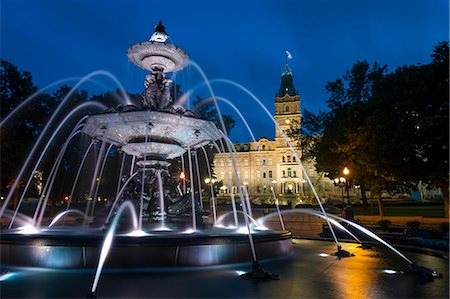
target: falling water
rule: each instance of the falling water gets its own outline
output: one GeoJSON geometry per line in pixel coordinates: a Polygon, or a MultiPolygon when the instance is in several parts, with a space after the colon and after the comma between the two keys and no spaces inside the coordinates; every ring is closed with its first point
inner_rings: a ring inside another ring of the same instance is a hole
{"type": "Polygon", "coordinates": [[[164,195],[163,182],[162,184],[161,172],[159,169],[156,173],[158,184],[159,191],[160,205],[161,223],[161,229],[164,230],[166,229],[165,224],[165,212],[164,195]]]}
{"type": "Polygon", "coordinates": [[[115,233],[117,225],[125,209],[129,209],[131,213],[132,217],[134,230],[138,230],[138,221],[136,212],[134,207],[132,203],[127,201],[122,204],[117,213],[107,233],[103,243],[100,255],[99,261],[94,279],[91,290],[92,293],[95,293],[104,264],[107,257],[109,253],[115,233]]]}
{"type": "Polygon", "coordinates": [[[95,205],[96,205],[99,188],[102,181],[103,172],[108,158],[109,157],[109,153],[112,148],[113,144],[110,144],[106,151],[105,155],[104,155],[102,164],[97,178],[97,182],[95,186],[95,190],[92,203],[92,208],[90,212],[90,217],[94,216],[95,205]]]}
{"type": "MultiPolygon", "coordinates": [[[[235,225],[237,228],[239,224],[238,222],[237,211],[235,197],[232,187],[232,179],[229,172],[228,164],[226,161],[225,165],[226,175],[227,175],[228,187],[230,191],[230,196],[235,223],[235,225]]],[[[215,145],[217,151],[220,153],[226,152],[225,149],[224,145],[222,141],[223,140],[219,140],[221,144],[221,150],[215,142],[212,143],[215,145]]]]}
{"type": "Polygon", "coordinates": [[[114,210],[115,206],[122,195],[125,189],[129,183],[138,173],[137,171],[129,177],[125,182],[120,190],[116,196],[116,197],[111,207],[105,222],[105,224],[108,224],[109,222],[110,217],[111,217],[114,210]]]}
{"type": "Polygon", "coordinates": [[[70,206],[75,189],[75,188],[77,185],[80,174],[85,161],[88,156],[89,152],[92,147],[94,143],[93,139],[85,151],[85,152],[81,161],[74,180],[69,197],[69,198],[66,209],[67,211],[70,207],[70,206]]]}
{"type": "MultiPolygon", "coordinates": [[[[226,99],[222,97],[217,97],[217,101],[218,100],[222,101],[227,104],[234,109],[234,110],[239,116],[243,122],[247,129],[252,139],[256,144],[258,142],[257,141],[252,131],[245,118],[240,111],[233,103],[226,99]]],[[[278,200],[276,197],[272,182],[269,176],[267,176],[268,185],[271,187],[272,194],[277,210],[279,217],[282,230],[285,230],[285,226],[280,211],[278,200]]],[[[263,156],[260,150],[259,146],[257,146],[258,153],[260,157],[261,161],[263,161],[263,156]]],[[[249,202],[247,191],[246,193],[246,197],[247,203],[249,206],[249,210],[251,213],[250,200],[249,202]]],[[[267,172],[267,167],[264,163],[263,165],[263,170],[266,174],[267,172]]],[[[208,99],[204,99],[204,101],[209,101],[213,99],[211,98],[206,98],[208,99]]]]}
{"type": "Polygon", "coordinates": [[[209,178],[210,182],[210,188],[212,205],[213,213],[213,217],[214,221],[213,224],[216,225],[217,220],[217,216],[215,199],[213,182],[211,181],[212,179],[212,177],[210,165],[207,153],[204,147],[202,147],[202,149],[206,163],[209,178]]]}
{"type": "Polygon", "coordinates": [[[191,195],[192,212],[193,230],[195,231],[197,226],[196,223],[195,203],[194,192],[193,178],[193,174],[192,167],[193,169],[191,154],[190,146],[188,144],[188,155],[189,169],[190,177],[189,175],[190,180],[190,184],[191,190],[190,189],[191,195]]]}
{"type": "Polygon", "coordinates": [[[37,218],[37,227],[39,227],[41,223],[47,204],[58,170],[64,156],[66,150],[70,142],[74,136],[81,132],[76,126],[74,130],[64,144],[58,155],[54,164],[52,168],[48,179],[43,189],[42,194],[38,203],[35,214],[33,218],[36,221],[37,218]],[[39,213],[39,204],[43,204],[39,213]]]}
{"type": "MultiPolygon", "coordinates": [[[[246,214],[242,211],[236,211],[239,213],[243,215],[248,217],[252,222],[254,226],[258,228],[262,227],[261,222],[258,221],[261,219],[256,220],[251,216],[247,214],[246,214]]],[[[222,214],[217,220],[217,225],[223,225],[223,221],[227,218],[226,217],[232,214],[232,211],[229,211],[229,212],[222,214]]]]}
{"type": "Polygon", "coordinates": [[[414,263],[394,247],[384,240],[369,230],[364,227],[353,222],[338,216],[334,215],[328,215],[330,216],[341,221],[343,221],[350,225],[354,227],[363,233],[378,241],[387,247],[401,257],[410,264],[414,263]]]}
{"type": "Polygon", "coordinates": [[[198,185],[198,190],[200,203],[200,207],[203,211],[203,206],[202,189],[200,173],[199,165],[198,161],[197,152],[193,151],[195,152],[192,153],[194,158],[196,168],[196,172],[198,185]]]}
{"type": "Polygon", "coordinates": [[[70,213],[74,213],[83,216],[83,219],[87,216],[82,212],[78,210],[74,209],[68,209],[70,210],[66,210],[57,215],[51,222],[48,227],[50,228],[56,223],[64,216],[70,213]]]}
{"type": "MultiPolygon", "coordinates": [[[[316,216],[326,220],[327,217],[332,224],[348,234],[354,239],[360,243],[362,243],[361,240],[350,231],[337,221],[329,217],[333,217],[335,215],[329,214],[325,215],[321,212],[310,209],[289,209],[291,210],[286,210],[281,213],[284,214],[296,214],[298,213],[303,214],[307,214],[316,216]]],[[[257,222],[262,225],[264,224],[267,219],[269,219],[274,216],[275,213],[271,213],[269,214],[257,219],[257,222]]]]}
{"type": "MultiPolygon", "coordinates": [[[[183,174],[186,176],[185,164],[184,155],[181,155],[181,159],[182,169],[183,174]]],[[[186,194],[186,179],[184,178],[182,179],[183,189],[183,194],[186,194]]]]}
{"type": "MultiPolygon", "coordinates": [[[[109,73],[105,71],[95,71],[82,78],[68,93],[63,99],[54,112],[44,127],[25,161],[14,182],[0,211],[0,218],[1,218],[11,199],[13,195],[15,190],[20,182],[28,164],[32,158],[39,145],[46,134],[52,123],[73,93],[75,92],[80,85],[92,77],[99,75],[103,75],[111,77],[118,85],[123,95],[127,102],[127,104],[132,104],[128,96],[122,87],[120,83],[114,76],[109,73]]],[[[17,108],[12,112],[13,114],[17,109],[17,108]]]]}
{"type": "MultiPolygon", "coordinates": [[[[79,105],[74,109],[61,121],[59,125],[54,131],[48,142],[46,144],[34,166],[25,188],[19,200],[15,213],[17,214],[18,210],[19,210],[23,200],[30,185],[33,178],[33,174],[35,173],[39,166],[49,147],[60,130],[72,116],[80,110],[89,106],[91,106],[106,109],[106,107],[104,104],[93,102],[89,102],[87,103],[83,103],[79,105]]],[[[86,116],[81,118],[75,127],[77,127],[88,117],[86,116]]],[[[23,170],[26,169],[28,162],[26,161],[22,167],[21,173],[23,173],[23,170]]],[[[12,228],[12,222],[14,222],[15,217],[14,215],[8,228],[12,228]]],[[[27,161],[30,161],[32,153],[28,156],[27,161]]],[[[10,191],[10,195],[14,190],[13,187],[10,191]]],[[[1,218],[2,213],[0,213],[1,218]]]]}
{"type": "MultiPolygon", "coordinates": [[[[280,133],[283,136],[296,159],[298,164],[301,168],[307,180],[308,184],[309,184],[320,207],[323,214],[327,215],[324,209],[320,199],[300,159],[297,154],[296,150],[293,147],[288,138],[284,133],[277,122],[272,115],[257,97],[251,92],[247,89],[241,85],[233,81],[224,79],[215,79],[210,82],[220,82],[229,84],[234,86],[240,89],[249,95],[266,113],[273,122],[280,133]]],[[[326,220],[337,246],[339,246],[339,243],[332,227],[327,216],[326,220]]]]}

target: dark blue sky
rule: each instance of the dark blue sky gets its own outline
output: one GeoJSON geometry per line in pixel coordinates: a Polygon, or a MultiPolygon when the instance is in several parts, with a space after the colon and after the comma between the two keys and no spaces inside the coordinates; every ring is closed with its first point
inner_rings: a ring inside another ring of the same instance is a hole
{"type": "MultiPolygon", "coordinates": [[[[351,1],[317,0],[301,1],[211,0],[183,1],[43,0],[1,0],[1,57],[32,73],[35,83],[41,87],[61,79],[76,76],[81,77],[95,70],[107,70],[116,76],[128,91],[142,92],[144,73],[127,61],[126,50],[131,44],[148,39],[158,21],[162,19],[173,42],[187,51],[191,59],[199,64],[209,78],[226,78],[242,84],[254,93],[272,112],[274,95],[278,88],[287,50],[294,56],[290,63],[294,73],[294,82],[300,93],[302,107],[314,111],[326,108],[325,84],[339,77],[358,60],[388,64],[391,69],[404,64],[427,63],[433,46],[449,38],[448,0],[359,0],[351,1]]],[[[228,98],[238,106],[247,118],[257,137],[261,136],[274,137],[273,125],[260,109],[254,108],[252,100],[232,86],[213,85],[217,95],[228,98]]],[[[185,91],[202,81],[196,71],[191,67],[177,77],[185,91]]],[[[232,135],[233,140],[246,141],[250,138],[239,123],[232,135]]],[[[114,89],[115,85],[105,77],[96,79],[114,89]]],[[[101,89],[91,84],[84,87],[95,93],[101,89]]],[[[209,95],[206,89],[201,89],[198,94],[204,98],[209,95]]]]}

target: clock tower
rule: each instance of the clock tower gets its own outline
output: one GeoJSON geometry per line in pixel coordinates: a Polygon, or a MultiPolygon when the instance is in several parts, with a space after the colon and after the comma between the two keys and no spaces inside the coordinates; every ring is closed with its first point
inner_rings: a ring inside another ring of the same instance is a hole
{"type": "MultiPolygon", "coordinates": [[[[279,90],[275,96],[275,113],[274,117],[281,129],[286,133],[293,125],[301,125],[300,97],[298,92],[295,88],[293,82],[293,76],[292,71],[287,62],[281,77],[281,82],[279,90]]],[[[277,148],[288,148],[287,142],[280,132],[278,128],[275,128],[275,139],[277,143],[277,148]]],[[[291,141],[292,146],[297,147],[297,141],[291,141]]]]}

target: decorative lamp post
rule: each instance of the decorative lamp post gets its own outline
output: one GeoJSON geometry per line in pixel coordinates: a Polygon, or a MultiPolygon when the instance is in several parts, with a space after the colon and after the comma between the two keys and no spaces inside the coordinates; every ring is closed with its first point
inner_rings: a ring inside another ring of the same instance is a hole
{"type": "Polygon", "coordinates": [[[207,178],[204,180],[205,184],[210,186],[211,197],[209,198],[211,199],[210,203],[212,207],[212,211],[214,222],[214,227],[216,224],[217,216],[215,200],[214,195],[214,186],[213,186],[216,181],[215,179],[207,178]]]}
{"type": "Polygon", "coordinates": [[[344,203],[344,189],[343,189],[346,185],[346,179],[343,177],[338,177],[340,178],[335,178],[333,181],[334,185],[339,187],[340,189],[341,187],[342,200],[344,203]]]}
{"type": "MultiPolygon", "coordinates": [[[[350,202],[349,191],[350,183],[349,179],[346,179],[346,183],[345,186],[347,194],[347,200],[349,204],[350,202]]],[[[350,170],[346,167],[344,167],[343,172],[344,176],[346,176],[346,177],[350,174],[350,170]]]]}

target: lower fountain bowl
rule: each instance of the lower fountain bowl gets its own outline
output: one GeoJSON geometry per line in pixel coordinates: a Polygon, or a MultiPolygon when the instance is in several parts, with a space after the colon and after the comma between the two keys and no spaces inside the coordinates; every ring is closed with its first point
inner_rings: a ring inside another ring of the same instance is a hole
{"type": "MultiPolygon", "coordinates": [[[[207,266],[230,264],[250,261],[252,258],[248,235],[224,230],[208,230],[195,233],[185,233],[159,232],[137,237],[122,235],[115,236],[105,266],[107,268],[137,268],[160,267],[184,267],[207,266]]],[[[73,233],[69,234],[64,231],[24,235],[10,233],[1,233],[0,238],[0,256],[1,264],[12,266],[73,269],[82,268],[95,268],[98,262],[104,238],[104,232],[88,233],[73,233]]],[[[289,255],[292,251],[292,237],[289,231],[260,231],[252,234],[258,258],[262,260],[289,255]]]]}

